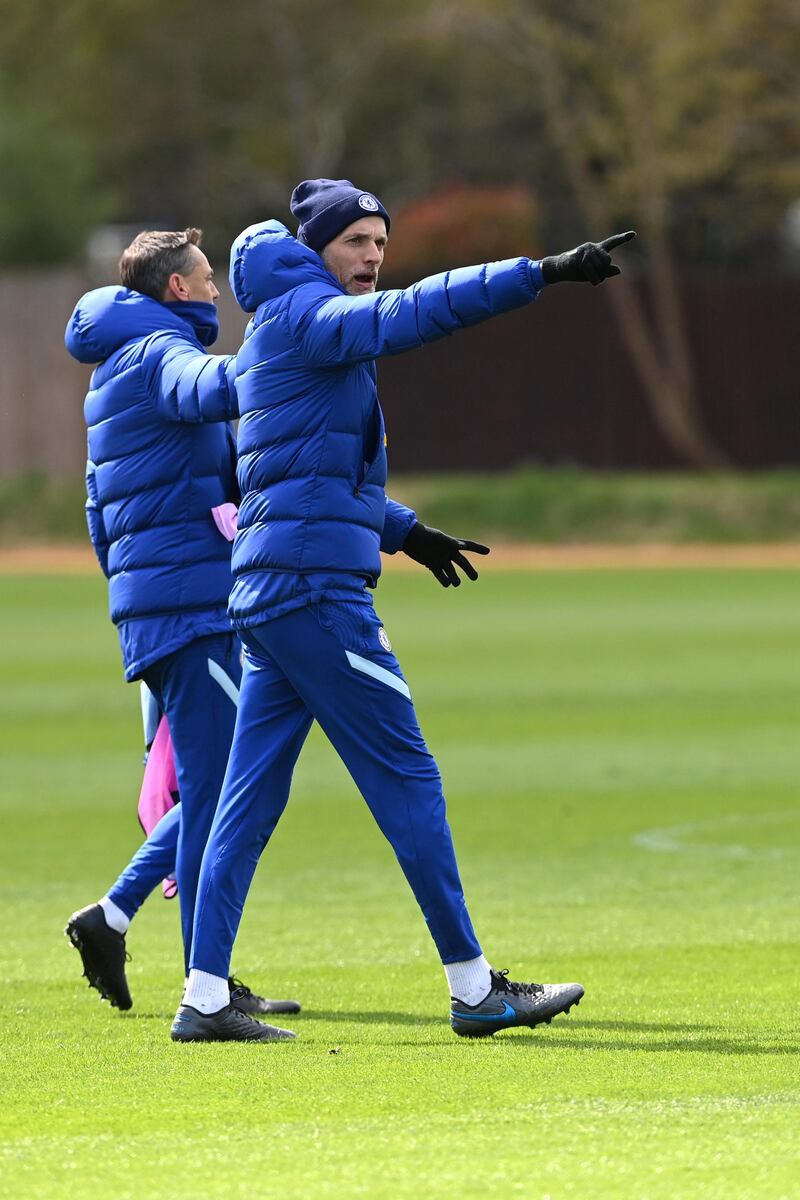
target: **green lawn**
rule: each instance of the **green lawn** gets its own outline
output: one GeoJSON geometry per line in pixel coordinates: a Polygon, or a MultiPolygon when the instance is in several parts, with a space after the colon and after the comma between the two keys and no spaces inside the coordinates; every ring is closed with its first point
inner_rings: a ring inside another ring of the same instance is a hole
{"type": "Polygon", "coordinates": [[[101,896],[139,840],[134,810],[141,769],[138,691],[124,685],[101,578],[2,578],[2,720],[0,1196],[47,1198],[301,1197],[450,1198],[523,1195],[531,1200],[665,1200],[800,1196],[797,909],[800,745],[800,572],[762,571],[487,573],[476,586],[444,593],[426,573],[387,577],[377,604],[410,681],[425,733],[442,767],[467,896],[488,958],[516,978],[583,981],[582,1005],[550,1026],[471,1043],[451,1035],[443,973],[398,867],[337,759],[315,731],[300,761],[292,801],[258,872],[236,950],[234,967],[253,987],[303,1000],[296,1044],[174,1046],[167,1035],[182,984],[176,907],[153,896],[129,932],[132,1013],[109,1011],[79,978],[78,957],[61,933],[70,911],[101,896]]]}

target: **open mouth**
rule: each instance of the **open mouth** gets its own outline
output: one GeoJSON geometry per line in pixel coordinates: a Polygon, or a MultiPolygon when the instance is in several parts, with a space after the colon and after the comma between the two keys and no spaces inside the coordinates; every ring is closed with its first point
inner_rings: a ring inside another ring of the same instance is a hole
{"type": "Polygon", "coordinates": [[[366,289],[374,287],[376,283],[376,276],[371,273],[362,273],[354,276],[354,281],[361,287],[366,289]]]}

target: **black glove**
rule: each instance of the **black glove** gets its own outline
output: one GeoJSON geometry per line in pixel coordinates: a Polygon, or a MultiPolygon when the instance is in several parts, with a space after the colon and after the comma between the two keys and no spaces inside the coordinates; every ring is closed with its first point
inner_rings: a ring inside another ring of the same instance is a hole
{"type": "Polygon", "coordinates": [[[613,263],[609,252],[616,247],[629,241],[636,236],[634,230],[615,235],[597,243],[587,242],[572,250],[556,256],[545,257],[541,261],[542,274],[545,284],[567,281],[576,282],[590,282],[594,287],[606,279],[621,274],[620,268],[613,263]]]}
{"type": "Polygon", "coordinates": [[[490,552],[489,548],[477,543],[452,537],[438,530],[417,522],[411,528],[402,547],[404,553],[430,570],[443,587],[460,585],[461,579],[456,569],[456,565],[462,569],[467,577],[473,581],[478,578],[478,572],[460,551],[467,551],[484,555],[490,552]]]}

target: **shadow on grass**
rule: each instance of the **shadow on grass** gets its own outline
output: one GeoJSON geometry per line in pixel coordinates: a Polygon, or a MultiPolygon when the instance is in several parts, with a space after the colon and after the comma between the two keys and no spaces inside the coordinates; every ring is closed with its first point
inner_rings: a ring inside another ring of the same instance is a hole
{"type": "MultiPolygon", "coordinates": [[[[299,1014],[259,1014],[258,1019],[271,1023],[287,1022],[287,1027],[294,1027],[295,1023],[311,1024],[316,1023],[335,1023],[405,1025],[428,1025],[435,1024],[447,1019],[447,1011],[434,1015],[422,1015],[403,1012],[375,1011],[330,1011],[318,1009],[306,1008],[299,1014]]],[[[117,1014],[123,1021],[148,1020],[165,1020],[171,1022],[175,1014],[175,1009],[168,1012],[144,1012],[133,1010],[117,1014]]]]}
{"type": "MultiPolygon", "coordinates": [[[[626,1053],[711,1053],[734,1056],[797,1055],[800,1051],[798,1043],[785,1044],[733,1037],[716,1032],[717,1026],[704,1024],[660,1023],[613,1020],[603,1021],[575,1020],[567,1017],[549,1027],[542,1025],[532,1030],[515,1029],[507,1036],[474,1040],[473,1044],[504,1044],[516,1052],[559,1052],[566,1049],[589,1052],[598,1051],[626,1053]],[[605,1030],[627,1032],[632,1037],[590,1036],[605,1030]],[[652,1033],[683,1036],[667,1036],[655,1039],[646,1036],[652,1033]]],[[[300,1031],[304,1026],[310,1033],[314,1026],[331,1023],[361,1025],[434,1026],[446,1023],[446,1013],[427,1014],[387,1011],[334,1011],[307,1009],[300,1014],[264,1014],[260,1019],[300,1031]]],[[[171,1023],[175,1012],[130,1012],[117,1014],[122,1021],[153,1020],[171,1023]]],[[[411,1045],[417,1042],[398,1039],[398,1045],[411,1045]]]]}
{"type": "Polygon", "coordinates": [[[169,1011],[165,1010],[160,1012],[147,1012],[135,1010],[131,1010],[115,1014],[116,1019],[126,1022],[133,1022],[142,1020],[153,1021],[151,1020],[163,1021],[171,1024],[175,1016],[176,1009],[172,1007],[169,1011]]]}
{"type": "Polygon", "coordinates": [[[569,1022],[570,1028],[602,1029],[626,1031],[630,1032],[691,1033],[702,1031],[713,1033],[719,1031],[719,1025],[660,1022],[644,1022],[629,1020],[584,1020],[569,1016],[569,1022]]]}
{"type": "Polygon", "coordinates": [[[446,1010],[435,1015],[423,1015],[405,1012],[383,1011],[332,1011],[308,1008],[300,1016],[311,1022],[320,1022],[368,1024],[430,1025],[448,1019],[446,1010]]]}
{"type": "MultiPolygon", "coordinates": [[[[652,1054],[656,1053],[712,1053],[728,1056],[761,1056],[794,1055],[800,1053],[800,1046],[779,1044],[773,1041],[768,1043],[750,1039],[705,1035],[701,1037],[656,1039],[593,1038],[585,1035],[573,1036],[573,1029],[578,1026],[565,1025],[547,1031],[547,1036],[541,1027],[531,1031],[538,1039],[537,1050],[541,1052],[568,1049],[581,1051],[597,1051],[652,1054]]],[[[516,1037],[507,1041],[518,1049],[526,1046],[526,1040],[516,1037]]],[[[591,1024],[585,1021],[581,1027],[590,1032],[591,1024]]],[[[663,1026],[654,1027],[663,1031],[663,1026]]]]}

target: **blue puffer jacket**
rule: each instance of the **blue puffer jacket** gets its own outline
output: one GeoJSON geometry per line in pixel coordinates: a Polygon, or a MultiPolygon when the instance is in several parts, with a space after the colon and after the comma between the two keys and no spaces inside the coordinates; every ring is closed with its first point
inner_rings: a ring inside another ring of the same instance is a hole
{"type": "Polygon", "coordinates": [[[134,680],[148,665],[202,635],[230,631],[226,609],[231,583],[230,544],[216,528],[210,509],[236,496],[234,440],[230,420],[238,415],[235,388],[235,358],[209,355],[204,348],[216,339],[218,326],[214,304],[194,302],[163,303],[122,287],[105,287],[89,292],[79,301],[68,323],[65,340],[69,352],[81,362],[96,363],[84,408],[88,429],[87,516],[91,539],[109,584],[110,614],[120,633],[126,677],[134,680]]]}
{"type": "Polygon", "coordinates": [[[257,624],[272,603],[270,573],[347,572],[376,581],[380,573],[380,550],[394,552],[402,546],[415,514],[387,499],[384,489],[387,470],[383,416],[378,402],[374,357],[402,352],[535,299],[542,284],[538,264],[524,258],[466,268],[427,278],[410,288],[351,297],[325,268],[319,254],[297,241],[280,222],[270,221],[247,228],[231,247],[230,283],[243,310],[254,313],[237,359],[237,390],[241,415],[238,434],[238,477],[243,498],[233,556],[234,585],[229,612],[237,627],[257,624]]]}

